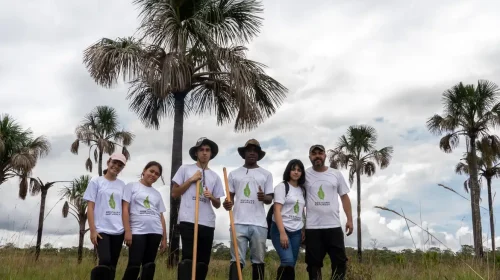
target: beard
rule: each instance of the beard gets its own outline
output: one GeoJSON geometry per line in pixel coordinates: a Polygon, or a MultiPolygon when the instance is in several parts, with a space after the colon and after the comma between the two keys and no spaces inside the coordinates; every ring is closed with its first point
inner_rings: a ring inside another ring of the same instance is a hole
{"type": "Polygon", "coordinates": [[[312,165],[315,166],[323,166],[325,161],[324,159],[319,158],[315,158],[311,160],[312,165]]]}

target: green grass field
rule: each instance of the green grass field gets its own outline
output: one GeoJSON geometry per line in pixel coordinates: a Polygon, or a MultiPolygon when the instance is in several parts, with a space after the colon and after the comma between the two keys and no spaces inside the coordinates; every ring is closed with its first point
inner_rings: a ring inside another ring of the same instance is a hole
{"type": "MultiPolygon", "coordinates": [[[[349,264],[347,279],[398,279],[402,280],[435,279],[500,279],[500,275],[494,278],[494,269],[492,265],[474,263],[472,259],[465,259],[457,257],[449,258],[431,258],[423,257],[409,261],[401,257],[382,255],[369,255],[363,264],[357,263],[353,255],[349,264]],[[476,275],[473,269],[481,275],[476,275]]],[[[43,280],[89,279],[89,273],[94,264],[92,256],[86,255],[81,264],[77,264],[76,254],[61,253],[41,254],[39,261],[35,263],[33,259],[33,255],[25,250],[0,250],[0,280],[43,280]]],[[[227,279],[228,267],[228,261],[214,259],[210,266],[208,279],[227,279]]],[[[154,279],[160,280],[177,279],[176,271],[166,268],[166,256],[158,256],[157,261],[157,271],[154,279]]],[[[276,279],[276,269],[279,264],[274,258],[268,258],[268,263],[266,267],[266,279],[276,279]]],[[[121,279],[127,260],[127,255],[121,255],[115,279],[121,279]]],[[[298,266],[298,271],[296,279],[308,279],[302,259],[298,266]]],[[[244,271],[244,279],[251,279],[251,272],[247,267],[244,271]]],[[[323,279],[329,279],[330,274],[326,266],[323,271],[323,279]]],[[[328,256],[325,260],[325,265],[329,264],[328,256]]]]}

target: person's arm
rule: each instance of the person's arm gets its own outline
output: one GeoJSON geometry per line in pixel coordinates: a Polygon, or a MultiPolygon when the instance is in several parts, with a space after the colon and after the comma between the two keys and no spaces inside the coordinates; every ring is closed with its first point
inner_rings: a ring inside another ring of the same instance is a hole
{"type": "Polygon", "coordinates": [[[182,180],[183,169],[179,169],[178,173],[176,173],[176,174],[172,180],[173,186],[171,192],[172,197],[177,198],[181,196],[188,190],[191,185],[201,179],[201,173],[199,170],[191,177],[180,185],[176,182],[181,182],[182,180]]]}
{"type": "Polygon", "coordinates": [[[286,230],[285,230],[282,218],[281,210],[282,210],[283,205],[279,203],[275,203],[273,207],[274,207],[274,214],[275,222],[278,228],[280,235],[286,235],[286,230]]]}
{"type": "Polygon", "coordinates": [[[349,236],[353,231],[352,209],[350,199],[348,195],[349,194],[345,194],[340,197],[343,207],[345,213],[347,218],[346,228],[347,236],[349,236]]]}
{"type": "Polygon", "coordinates": [[[220,208],[221,204],[220,198],[216,198],[212,196],[210,199],[213,206],[213,207],[217,209],[220,208]]]}
{"type": "Polygon", "coordinates": [[[265,195],[263,202],[268,205],[272,204],[274,197],[273,178],[271,173],[269,173],[264,187],[265,195]]]}
{"type": "Polygon", "coordinates": [[[122,200],[122,219],[125,232],[125,233],[130,232],[131,232],[130,223],[130,216],[129,212],[130,206],[129,202],[122,200]]]}
{"type": "Polygon", "coordinates": [[[160,244],[160,248],[161,252],[164,252],[166,250],[167,240],[166,225],[163,213],[160,213],[160,217],[161,221],[163,234],[162,239],[160,244]]]}
{"type": "Polygon", "coordinates": [[[93,201],[87,201],[87,216],[89,227],[89,229],[91,232],[95,232],[96,230],[95,222],[94,218],[94,214],[95,204],[93,201]]]}

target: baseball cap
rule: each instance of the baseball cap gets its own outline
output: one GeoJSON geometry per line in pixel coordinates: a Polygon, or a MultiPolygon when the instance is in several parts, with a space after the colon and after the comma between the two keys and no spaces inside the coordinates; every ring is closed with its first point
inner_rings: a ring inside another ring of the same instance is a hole
{"type": "Polygon", "coordinates": [[[127,161],[125,156],[123,154],[119,153],[115,153],[111,155],[110,159],[112,160],[116,160],[120,161],[125,165],[127,161]]]}
{"type": "Polygon", "coordinates": [[[312,145],[310,148],[309,153],[310,153],[315,149],[319,149],[323,151],[324,153],[325,151],[325,150],[324,146],[319,144],[314,144],[316,145],[312,145]]]}

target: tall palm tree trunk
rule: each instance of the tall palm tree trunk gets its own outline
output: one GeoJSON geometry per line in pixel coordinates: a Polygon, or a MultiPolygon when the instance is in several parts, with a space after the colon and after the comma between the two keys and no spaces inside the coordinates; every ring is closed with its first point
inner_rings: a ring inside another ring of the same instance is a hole
{"type": "Polygon", "coordinates": [[[98,175],[100,176],[104,175],[101,173],[103,172],[102,163],[103,151],[100,149],[98,149],[98,175]]]}
{"type": "Polygon", "coordinates": [[[48,189],[42,189],[41,192],[41,201],[40,205],[39,218],[37,234],[37,240],[35,252],[35,260],[37,261],[39,258],[41,248],[41,244],[43,229],[45,203],[48,189]]]}
{"type": "Polygon", "coordinates": [[[358,170],[356,171],[357,183],[357,244],[358,248],[357,253],[358,260],[361,264],[362,260],[362,242],[361,221],[361,215],[360,217],[361,209],[361,186],[360,171],[358,170]]]}
{"type": "Polygon", "coordinates": [[[85,224],[86,220],[82,220],[84,221],[80,221],[79,226],[79,236],[78,255],[78,259],[77,261],[79,265],[82,261],[83,255],[83,247],[85,231],[85,224]]]}
{"type": "Polygon", "coordinates": [[[491,181],[492,181],[491,177],[487,177],[486,180],[487,180],[488,196],[489,213],[490,223],[491,234],[492,246],[492,250],[494,262],[496,260],[495,257],[496,256],[495,251],[495,233],[494,222],[493,205],[491,189],[491,181]]]}
{"type": "Polygon", "coordinates": [[[481,214],[479,205],[480,201],[480,192],[478,178],[477,156],[476,145],[476,137],[470,137],[470,152],[471,150],[470,167],[471,195],[473,231],[474,244],[475,252],[476,257],[481,258],[483,257],[484,253],[482,242],[481,214]]]}
{"type": "MultiPolygon", "coordinates": [[[[174,121],[173,134],[172,150],[171,173],[171,180],[175,174],[182,164],[182,153],[183,129],[184,113],[185,99],[187,92],[175,93],[174,121]]],[[[169,243],[168,266],[172,267],[176,266],[179,260],[179,252],[180,234],[177,225],[179,206],[180,208],[180,198],[174,198],[170,195],[170,207],[169,236],[169,243]]],[[[170,180],[170,194],[172,189],[172,184],[170,180]]]]}

